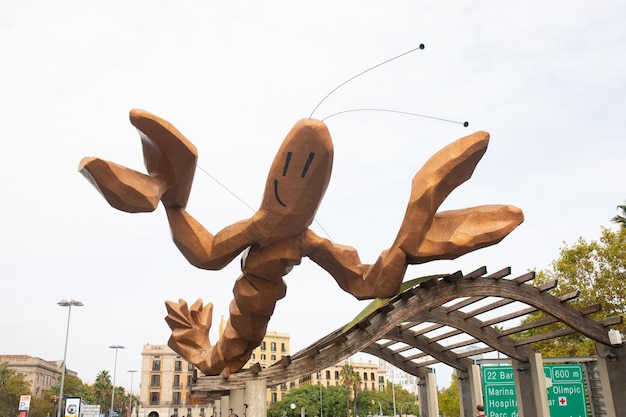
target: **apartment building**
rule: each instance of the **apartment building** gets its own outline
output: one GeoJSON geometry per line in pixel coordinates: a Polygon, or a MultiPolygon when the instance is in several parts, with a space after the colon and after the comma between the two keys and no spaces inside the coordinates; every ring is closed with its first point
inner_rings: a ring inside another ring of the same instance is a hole
{"type": "Polygon", "coordinates": [[[207,412],[208,404],[190,404],[189,396],[194,373],[194,366],[188,362],[166,345],[155,345],[145,344],[142,353],[142,359],[139,404],[135,414],[139,417],[168,417],[172,416],[203,417],[207,414],[212,414],[212,410],[207,412]]]}
{"type": "MultiPolygon", "coordinates": [[[[195,367],[166,345],[147,345],[143,347],[139,406],[136,416],[141,417],[203,417],[212,416],[214,404],[210,398],[201,403],[190,397],[192,383],[195,367]]],[[[262,342],[253,352],[250,359],[243,368],[248,368],[258,363],[263,368],[269,367],[283,358],[290,355],[290,334],[269,331],[262,342]]],[[[268,387],[266,399],[268,405],[282,400],[284,394],[290,390],[308,384],[322,385],[327,387],[340,384],[340,373],[344,363],[340,363],[304,378],[277,386],[268,387]]],[[[361,390],[384,390],[386,379],[385,371],[380,369],[377,363],[362,360],[349,362],[361,378],[361,390]]],[[[220,327],[224,325],[223,320],[220,327]]]]}

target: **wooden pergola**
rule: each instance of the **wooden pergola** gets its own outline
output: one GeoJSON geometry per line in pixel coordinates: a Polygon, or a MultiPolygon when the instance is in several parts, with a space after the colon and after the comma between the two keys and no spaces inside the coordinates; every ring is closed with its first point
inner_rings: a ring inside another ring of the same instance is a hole
{"type": "Polygon", "coordinates": [[[232,375],[227,379],[217,376],[203,376],[196,379],[192,389],[192,396],[205,396],[212,393],[243,389],[248,381],[262,380],[270,387],[302,378],[339,362],[358,352],[371,353],[410,374],[423,378],[432,373],[431,365],[438,363],[444,363],[463,373],[470,372],[474,355],[497,351],[520,363],[529,363],[536,354],[531,344],[538,341],[579,333],[603,345],[610,346],[607,328],[623,322],[622,316],[595,321],[590,315],[600,310],[599,304],[576,309],[568,303],[579,295],[578,291],[559,297],[552,296],[549,291],[557,286],[557,281],[551,281],[537,286],[531,285],[535,275],[532,271],[511,279],[510,267],[491,274],[483,267],[468,274],[458,272],[422,282],[390,299],[378,301],[374,308],[349,324],[340,328],[302,350],[264,369],[257,364],[250,369],[232,375]],[[531,323],[521,324],[499,330],[501,324],[517,319],[535,311],[544,311],[547,317],[531,323]],[[525,331],[560,322],[559,329],[525,338],[525,331]]]}

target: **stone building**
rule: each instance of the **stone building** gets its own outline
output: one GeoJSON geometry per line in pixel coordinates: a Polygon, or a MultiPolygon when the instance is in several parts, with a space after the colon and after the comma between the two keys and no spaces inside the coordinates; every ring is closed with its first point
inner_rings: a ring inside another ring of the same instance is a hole
{"type": "MultiPolygon", "coordinates": [[[[31,391],[31,395],[37,398],[43,398],[44,392],[49,391],[52,386],[60,384],[62,369],[62,361],[47,361],[37,357],[15,354],[17,355],[0,355],[0,363],[7,362],[9,368],[13,370],[19,375],[23,375],[26,381],[30,383],[31,391]]],[[[66,368],[66,376],[77,377],[77,373],[66,368]]]]}

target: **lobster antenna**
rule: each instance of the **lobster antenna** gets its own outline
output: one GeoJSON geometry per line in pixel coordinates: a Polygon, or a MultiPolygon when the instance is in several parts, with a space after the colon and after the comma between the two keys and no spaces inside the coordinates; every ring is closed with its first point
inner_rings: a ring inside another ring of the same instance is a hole
{"type": "Polygon", "coordinates": [[[397,110],[380,108],[358,108],[356,109],[351,109],[337,112],[329,115],[325,117],[321,120],[323,122],[331,117],[342,114],[346,113],[367,111],[382,112],[400,114],[413,116],[420,117],[442,121],[451,123],[460,124],[465,127],[469,127],[469,122],[464,120],[464,122],[431,116],[415,113],[397,110]]]}
{"type": "Polygon", "coordinates": [[[337,90],[349,82],[362,75],[376,68],[392,61],[413,52],[417,50],[423,50],[425,47],[424,43],[419,45],[419,46],[403,53],[387,60],[369,68],[350,78],[339,85],[331,91],[318,103],[310,114],[309,118],[311,118],[320,105],[332,94],[337,90]]]}

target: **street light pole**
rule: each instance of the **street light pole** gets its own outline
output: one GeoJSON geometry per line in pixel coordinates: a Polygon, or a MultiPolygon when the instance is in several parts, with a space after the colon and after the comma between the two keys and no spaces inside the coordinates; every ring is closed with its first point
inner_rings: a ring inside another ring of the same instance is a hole
{"type": "Polygon", "coordinates": [[[109,417],[113,417],[114,406],[115,388],[116,371],[117,359],[118,350],[120,349],[124,349],[125,347],[121,345],[112,345],[108,347],[115,350],[115,360],[114,365],[112,395],[111,400],[111,404],[109,413],[109,417]]]}
{"type": "Polygon", "coordinates": [[[83,306],[82,302],[73,299],[68,301],[66,300],[62,300],[57,303],[60,306],[64,307],[68,307],[68,314],[66,330],[66,334],[64,352],[62,367],[62,371],[60,387],[59,399],[59,403],[57,413],[57,417],[61,417],[61,410],[63,402],[63,398],[64,382],[66,370],[66,358],[68,341],[70,320],[71,314],[71,310],[72,306],[83,306]]]}
{"type": "Polygon", "coordinates": [[[132,413],[133,395],[132,389],[133,385],[133,377],[137,370],[130,370],[127,372],[131,373],[131,378],[130,393],[129,412],[129,416],[127,417],[132,417],[132,413]]]}
{"type": "Polygon", "coordinates": [[[395,388],[395,368],[396,367],[392,366],[391,371],[392,371],[391,375],[392,379],[392,391],[393,409],[394,417],[396,417],[396,407],[395,388]]]}
{"type": "Polygon", "coordinates": [[[322,392],[321,371],[318,371],[317,373],[317,377],[320,390],[320,417],[323,417],[323,399],[322,392]]]}

